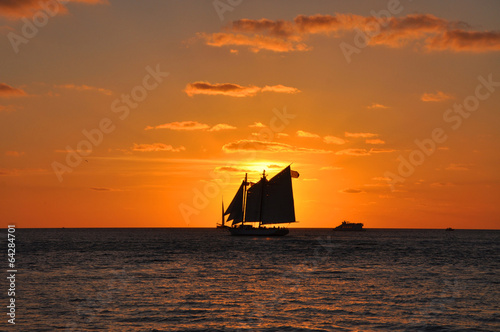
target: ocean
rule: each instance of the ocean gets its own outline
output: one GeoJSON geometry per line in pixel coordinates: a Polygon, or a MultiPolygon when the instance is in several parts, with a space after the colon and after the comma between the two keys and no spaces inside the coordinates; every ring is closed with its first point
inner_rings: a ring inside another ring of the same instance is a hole
{"type": "MultiPolygon", "coordinates": [[[[500,231],[370,229],[364,232],[335,232],[330,229],[290,229],[290,235],[275,238],[233,237],[221,229],[163,229],[16,229],[16,330],[23,331],[304,331],[500,331],[500,231]]],[[[5,295],[2,328],[9,328],[7,312],[5,295]]],[[[5,240],[2,258],[7,261],[5,240]]],[[[4,294],[9,288],[4,276],[4,294]]]]}

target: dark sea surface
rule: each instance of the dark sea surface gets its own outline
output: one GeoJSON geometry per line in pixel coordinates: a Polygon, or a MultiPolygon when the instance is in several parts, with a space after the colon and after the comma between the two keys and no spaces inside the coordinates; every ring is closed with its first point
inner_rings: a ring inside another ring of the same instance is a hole
{"type": "MultiPolygon", "coordinates": [[[[403,230],[369,229],[365,232],[334,232],[330,229],[291,229],[289,236],[274,238],[232,237],[225,230],[213,229],[16,229],[16,260],[18,272],[16,279],[16,331],[51,331],[56,330],[79,331],[218,331],[500,331],[500,231],[445,230],[403,230]]],[[[5,294],[1,327],[7,327],[7,301],[5,294]]],[[[9,286],[3,276],[5,292],[9,286]]],[[[5,249],[2,258],[6,263],[5,249]]]]}

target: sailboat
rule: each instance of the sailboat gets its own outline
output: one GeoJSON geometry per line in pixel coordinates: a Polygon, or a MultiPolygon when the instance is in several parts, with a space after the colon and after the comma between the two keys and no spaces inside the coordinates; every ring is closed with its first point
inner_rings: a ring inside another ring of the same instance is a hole
{"type": "Polygon", "coordinates": [[[228,229],[232,235],[265,236],[283,236],[289,233],[288,229],[284,227],[270,227],[265,225],[289,223],[296,222],[295,218],[294,203],[291,177],[297,178],[299,173],[291,170],[289,166],[268,180],[264,169],[261,179],[255,184],[248,182],[246,173],[244,179],[229,206],[223,214],[223,221],[222,225],[224,225],[224,217],[228,215],[227,222],[232,221],[232,225],[228,229]]]}
{"type": "Polygon", "coordinates": [[[221,223],[216,225],[216,228],[218,229],[222,229],[231,228],[225,224],[224,209],[224,204],[222,201],[222,221],[221,223]]]}

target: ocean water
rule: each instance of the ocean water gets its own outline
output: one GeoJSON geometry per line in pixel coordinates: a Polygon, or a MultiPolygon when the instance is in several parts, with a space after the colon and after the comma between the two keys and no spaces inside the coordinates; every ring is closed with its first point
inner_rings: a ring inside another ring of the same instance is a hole
{"type": "MultiPolygon", "coordinates": [[[[17,229],[16,330],[23,331],[265,331],[500,331],[500,231],[444,230],[402,230],[372,229],[359,233],[341,233],[326,229],[291,229],[289,236],[275,238],[232,237],[225,230],[211,229],[17,229]]],[[[7,326],[7,316],[3,314],[2,328],[7,326]]]]}

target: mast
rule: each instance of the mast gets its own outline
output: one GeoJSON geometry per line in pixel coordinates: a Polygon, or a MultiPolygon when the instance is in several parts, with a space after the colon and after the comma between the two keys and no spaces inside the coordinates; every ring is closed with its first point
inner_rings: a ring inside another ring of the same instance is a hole
{"type": "Polygon", "coordinates": [[[242,226],[245,221],[246,219],[246,207],[247,189],[247,173],[245,173],[243,196],[242,209],[242,226]]]}
{"type": "Polygon", "coordinates": [[[266,180],[265,169],[263,171],[262,177],[262,181],[263,183],[261,189],[261,195],[259,213],[259,227],[261,226],[262,222],[262,210],[264,195],[264,185],[266,180]]]}
{"type": "Polygon", "coordinates": [[[224,218],[225,220],[224,215],[224,207],[223,198],[222,200],[222,221],[221,225],[224,227],[225,222],[224,218]]]}

